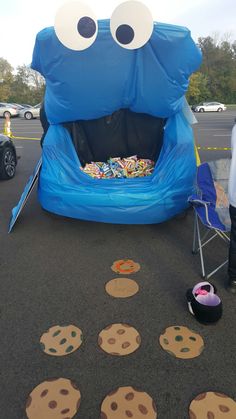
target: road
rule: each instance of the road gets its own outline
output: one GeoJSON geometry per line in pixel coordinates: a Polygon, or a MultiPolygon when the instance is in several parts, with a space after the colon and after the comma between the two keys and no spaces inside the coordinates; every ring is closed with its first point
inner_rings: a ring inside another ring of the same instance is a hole
{"type": "MultiPolygon", "coordinates": [[[[224,393],[236,400],[235,373],[235,359],[236,337],[235,331],[236,311],[235,298],[225,291],[224,284],[227,275],[226,268],[217,273],[212,279],[223,302],[223,317],[217,324],[209,326],[200,325],[186,310],[185,291],[201,280],[199,258],[191,254],[193,223],[193,214],[190,210],[185,217],[179,217],[157,225],[115,225],[80,221],[57,216],[43,211],[38,202],[35,189],[26,205],[12,233],[8,235],[7,229],[12,207],[16,204],[41,152],[39,140],[14,140],[21,157],[15,178],[8,182],[0,182],[0,319],[1,341],[0,363],[1,391],[0,397],[1,413],[0,417],[4,419],[26,419],[26,402],[31,391],[40,383],[49,379],[62,377],[70,379],[78,385],[82,399],[79,411],[73,418],[100,419],[100,405],[108,393],[120,386],[132,386],[148,393],[157,405],[158,419],[189,419],[188,408],[192,399],[202,392],[213,391],[224,393]],[[159,346],[159,336],[168,326],[186,326],[198,333],[204,339],[204,349],[200,356],[187,360],[174,358],[159,346]],[[123,323],[133,325],[141,335],[141,347],[128,356],[107,355],[98,345],[98,336],[101,330],[112,323],[123,323]],[[51,356],[44,353],[40,345],[40,336],[54,325],[71,325],[79,327],[83,333],[83,342],[80,348],[67,356],[51,356]],[[140,264],[141,270],[130,275],[139,285],[139,293],[127,299],[116,299],[109,296],[104,289],[106,282],[118,276],[111,269],[113,261],[129,257],[140,264]]],[[[199,123],[196,129],[197,144],[202,147],[229,147],[231,130],[235,114],[232,110],[219,114],[196,114],[199,123]]],[[[13,134],[20,137],[39,138],[42,132],[39,120],[29,121],[14,119],[12,123],[13,134]]],[[[208,268],[212,267],[227,256],[227,249],[219,241],[206,250],[208,268]]],[[[215,151],[200,150],[201,161],[230,156],[229,151],[215,151]]],[[[63,419],[73,417],[69,414],[57,415],[63,419]]],[[[51,419],[50,415],[39,419],[51,419]]]]}
{"type": "MultiPolygon", "coordinates": [[[[229,148],[230,146],[231,131],[236,117],[236,110],[227,110],[226,112],[220,113],[198,113],[194,114],[198,120],[198,124],[194,126],[195,138],[196,144],[201,147],[210,147],[229,148]]],[[[200,150],[201,161],[207,161],[214,160],[220,158],[225,158],[230,157],[230,151],[218,150],[220,151],[212,150],[200,150]]]]}

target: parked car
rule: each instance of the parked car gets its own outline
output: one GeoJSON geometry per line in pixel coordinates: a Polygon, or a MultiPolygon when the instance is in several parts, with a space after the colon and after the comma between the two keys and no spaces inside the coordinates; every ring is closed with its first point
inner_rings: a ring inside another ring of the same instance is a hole
{"type": "Polygon", "coordinates": [[[12,104],[4,103],[1,102],[0,105],[0,117],[4,117],[9,116],[9,117],[18,116],[19,114],[19,109],[18,109],[14,106],[12,104]]]}
{"type": "Polygon", "coordinates": [[[27,104],[21,103],[23,104],[19,104],[24,108],[30,108],[33,106],[29,104],[27,104]]]}
{"type": "Polygon", "coordinates": [[[20,117],[24,117],[25,119],[30,120],[34,118],[39,118],[41,103],[38,104],[32,107],[23,109],[20,112],[20,117]]]}
{"type": "Polygon", "coordinates": [[[191,109],[195,112],[209,112],[207,111],[218,112],[225,111],[227,108],[224,104],[217,102],[202,102],[197,105],[193,105],[191,109]]]}
{"type": "Polygon", "coordinates": [[[23,108],[25,107],[20,104],[15,103],[11,103],[12,106],[20,111],[20,110],[25,109],[23,108]]]}
{"type": "Polygon", "coordinates": [[[17,161],[17,159],[16,150],[12,140],[8,137],[2,134],[0,134],[0,179],[10,179],[14,177],[16,169],[17,161]]]}

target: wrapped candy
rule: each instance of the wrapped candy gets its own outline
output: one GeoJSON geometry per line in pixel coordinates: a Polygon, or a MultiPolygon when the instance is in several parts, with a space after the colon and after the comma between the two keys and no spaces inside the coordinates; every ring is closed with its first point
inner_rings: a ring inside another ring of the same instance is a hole
{"type": "Polygon", "coordinates": [[[102,179],[119,178],[133,178],[140,177],[149,176],[153,173],[155,162],[149,159],[138,158],[136,154],[135,155],[121,159],[120,157],[115,157],[111,158],[106,162],[95,162],[87,163],[84,168],[80,167],[85,173],[94,178],[102,179]]]}

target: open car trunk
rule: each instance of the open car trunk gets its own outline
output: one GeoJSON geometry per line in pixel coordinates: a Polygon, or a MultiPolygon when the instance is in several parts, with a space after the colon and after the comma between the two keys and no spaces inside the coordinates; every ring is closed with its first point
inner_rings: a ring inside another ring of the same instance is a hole
{"type": "Polygon", "coordinates": [[[159,156],[163,143],[163,133],[166,119],[156,117],[146,114],[133,112],[128,109],[120,109],[111,115],[91,120],[81,120],[74,122],[63,123],[63,127],[67,128],[82,166],[93,161],[98,161],[105,162],[112,157],[118,157],[122,158],[136,155],[140,158],[152,160],[156,162],[159,156]]]}

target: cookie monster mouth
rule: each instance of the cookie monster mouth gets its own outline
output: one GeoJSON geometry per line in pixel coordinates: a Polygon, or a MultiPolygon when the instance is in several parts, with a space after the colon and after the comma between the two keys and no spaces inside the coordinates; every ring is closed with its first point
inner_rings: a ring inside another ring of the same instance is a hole
{"type": "Polygon", "coordinates": [[[109,158],[118,157],[123,158],[134,155],[137,155],[138,158],[149,159],[156,162],[159,156],[162,147],[165,119],[156,117],[146,114],[133,112],[128,109],[121,109],[110,115],[91,120],[82,120],[63,124],[69,132],[76,151],[80,161],[83,167],[87,163],[99,161],[106,162],[109,158]]]}

